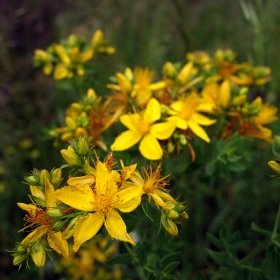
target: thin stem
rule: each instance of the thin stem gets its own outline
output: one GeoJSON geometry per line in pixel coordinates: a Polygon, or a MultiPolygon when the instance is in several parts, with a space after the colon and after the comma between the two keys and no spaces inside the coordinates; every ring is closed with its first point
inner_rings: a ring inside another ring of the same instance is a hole
{"type": "Polygon", "coordinates": [[[245,265],[241,265],[241,269],[242,268],[252,271],[257,272],[261,272],[261,269],[255,268],[245,265]]]}
{"type": "Polygon", "coordinates": [[[124,243],[124,245],[126,249],[132,257],[134,262],[132,262],[133,265],[136,270],[139,277],[139,279],[143,280],[147,279],[146,278],[143,268],[142,268],[138,259],[135,255],[134,253],[128,245],[127,243],[124,243]]]}
{"type": "Polygon", "coordinates": [[[279,223],[280,215],[280,205],[279,205],[277,214],[275,222],[273,231],[272,236],[271,238],[273,239],[277,235],[277,231],[279,223]]]}

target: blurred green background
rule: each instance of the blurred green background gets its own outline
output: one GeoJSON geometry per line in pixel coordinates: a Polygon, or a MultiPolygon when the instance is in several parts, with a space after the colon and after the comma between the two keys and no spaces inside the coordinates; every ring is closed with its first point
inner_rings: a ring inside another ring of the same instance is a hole
{"type": "MultiPolygon", "coordinates": [[[[67,105],[77,97],[74,90],[68,91],[55,87],[53,78],[44,76],[41,70],[34,69],[32,60],[34,49],[44,49],[52,43],[68,37],[72,33],[90,38],[96,29],[102,29],[111,46],[116,47],[116,53],[113,57],[95,60],[97,72],[94,76],[97,94],[104,95],[109,93],[105,86],[109,81],[108,77],[124,70],[127,66],[133,68],[134,66],[149,67],[161,75],[161,68],[166,61],[186,61],[185,56],[188,51],[203,50],[213,54],[217,48],[226,49],[230,48],[238,54],[237,60],[241,62],[249,60],[254,65],[266,65],[272,69],[272,80],[262,91],[265,100],[279,107],[280,99],[278,86],[280,78],[279,64],[280,58],[280,16],[279,12],[280,4],[279,0],[263,1],[245,1],[255,12],[255,19],[251,21],[246,19],[239,1],[221,0],[210,1],[204,0],[153,0],[131,1],[126,0],[80,1],[65,0],[61,1],[4,0],[0,2],[0,157],[0,245],[0,279],[28,279],[38,273],[34,269],[17,273],[17,267],[12,266],[12,259],[6,251],[14,247],[14,242],[22,239],[25,235],[16,233],[22,226],[23,211],[17,207],[16,202],[28,202],[28,187],[22,183],[23,177],[35,167],[39,169],[50,169],[61,164],[61,159],[58,150],[52,147],[52,142],[45,137],[42,130],[58,122],[62,125],[64,120],[63,113],[67,105]]],[[[250,228],[250,223],[253,219],[265,226],[273,226],[277,205],[277,182],[269,182],[266,175],[269,171],[266,164],[267,160],[273,158],[270,144],[263,143],[263,150],[256,145],[244,146],[243,154],[247,161],[249,172],[245,171],[237,176],[239,184],[228,190],[226,178],[214,183],[205,176],[205,186],[196,186],[185,193],[196,200],[191,201],[187,198],[189,208],[199,207],[200,211],[193,214],[195,218],[185,225],[184,232],[193,231],[186,237],[185,250],[188,261],[191,254],[186,247],[195,239],[196,247],[192,247],[196,256],[193,265],[197,271],[203,271],[207,266],[204,259],[205,233],[211,229],[200,224],[203,208],[208,206],[224,210],[216,223],[227,217],[233,227],[240,229],[250,228]],[[222,185],[218,192],[214,190],[217,183],[222,185]]],[[[182,174],[181,188],[189,188],[182,174]]],[[[204,164],[203,159],[199,159],[191,168],[204,164]]],[[[279,126],[276,122],[273,126],[276,133],[280,133],[279,126]]],[[[51,267],[49,269],[49,279],[52,279],[51,267]]],[[[214,230],[217,226],[212,224],[214,230]]]]}

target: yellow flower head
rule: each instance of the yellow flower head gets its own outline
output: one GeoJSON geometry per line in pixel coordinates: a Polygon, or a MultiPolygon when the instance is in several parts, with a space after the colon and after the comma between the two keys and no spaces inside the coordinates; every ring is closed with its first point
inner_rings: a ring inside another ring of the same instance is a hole
{"type": "Polygon", "coordinates": [[[162,169],[160,164],[158,167],[154,169],[150,166],[150,170],[149,171],[143,167],[140,174],[138,171],[133,172],[133,173],[129,178],[134,184],[142,186],[142,190],[143,194],[147,194],[151,196],[155,203],[162,207],[163,208],[171,210],[171,207],[166,204],[166,201],[172,201],[175,199],[165,191],[165,186],[169,184],[168,183],[167,176],[163,177],[160,173],[162,169]]]}
{"type": "Polygon", "coordinates": [[[197,110],[200,104],[200,98],[198,94],[194,92],[178,101],[175,102],[170,105],[171,109],[168,113],[173,116],[166,118],[170,121],[176,121],[179,129],[185,130],[189,128],[195,134],[199,137],[207,142],[211,142],[205,130],[199,125],[204,125],[208,126],[214,124],[217,120],[212,120],[205,116],[197,112],[197,110]]]}
{"type": "Polygon", "coordinates": [[[154,74],[155,73],[151,71],[147,68],[143,69],[138,67],[134,70],[135,85],[132,93],[132,97],[134,97],[138,105],[143,105],[147,103],[151,98],[152,96],[152,92],[154,91],[163,89],[166,85],[165,81],[161,81],[156,83],[151,84],[154,74]]]}
{"type": "Polygon", "coordinates": [[[104,224],[111,237],[123,241],[135,244],[127,232],[125,224],[118,212],[115,210],[117,209],[123,212],[131,212],[141,203],[141,186],[134,186],[120,191],[112,175],[103,163],[98,160],[96,164],[96,180],[94,188],[91,188],[89,184],[74,186],[66,186],[61,189],[55,191],[56,198],[68,205],[76,209],[88,212],[87,216],[80,219],[76,224],[74,230],[74,243],[73,250],[76,252],[84,242],[92,238],[104,224]]]}
{"type": "Polygon", "coordinates": [[[142,155],[146,158],[152,160],[156,160],[161,158],[163,154],[161,147],[157,139],[162,140],[167,139],[171,136],[174,131],[176,126],[176,122],[172,122],[154,123],[161,118],[161,108],[159,103],[156,99],[152,98],[149,102],[144,112],[124,115],[120,117],[120,121],[129,129],[117,137],[114,142],[111,146],[111,149],[117,151],[122,151],[127,149],[131,147],[140,141],[139,149],[142,155]]]}

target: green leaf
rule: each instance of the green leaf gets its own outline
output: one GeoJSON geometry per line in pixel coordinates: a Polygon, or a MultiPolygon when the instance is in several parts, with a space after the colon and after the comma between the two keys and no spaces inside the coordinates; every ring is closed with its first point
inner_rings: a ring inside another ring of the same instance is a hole
{"type": "Polygon", "coordinates": [[[58,89],[65,90],[73,90],[74,88],[72,84],[68,81],[59,81],[55,83],[55,87],[58,89]]]}
{"type": "Polygon", "coordinates": [[[152,216],[152,212],[149,202],[145,201],[144,200],[141,204],[143,210],[146,216],[153,221],[152,217],[150,216],[152,216]]]}
{"type": "Polygon", "coordinates": [[[228,163],[228,168],[233,171],[238,172],[244,171],[246,168],[245,166],[240,164],[234,163],[230,163],[229,165],[228,163]]]}
{"type": "Polygon", "coordinates": [[[162,270],[162,266],[160,262],[160,260],[157,260],[155,264],[154,269],[156,278],[157,280],[159,276],[160,278],[160,274],[162,270]]]}
{"type": "Polygon", "coordinates": [[[269,270],[271,273],[275,278],[275,280],[280,280],[280,249],[276,246],[272,244],[270,244],[267,248],[266,252],[266,256],[268,260],[268,266],[269,270]]]}
{"type": "Polygon", "coordinates": [[[37,203],[41,206],[44,207],[46,207],[46,202],[35,196],[31,195],[29,196],[37,203]]]}
{"type": "Polygon", "coordinates": [[[223,242],[213,235],[209,233],[207,233],[207,235],[208,237],[215,246],[220,249],[223,248],[223,242]]]}
{"type": "Polygon", "coordinates": [[[229,236],[229,232],[227,226],[223,221],[220,226],[220,229],[219,234],[220,238],[223,238],[227,240],[229,236]]]}
{"type": "Polygon", "coordinates": [[[181,253],[179,252],[174,252],[172,253],[171,253],[162,258],[161,261],[162,266],[165,267],[171,262],[176,259],[178,258],[181,253]]]}
{"type": "Polygon", "coordinates": [[[216,169],[216,161],[210,161],[212,162],[208,162],[206,165],[206,171],[207,175],[211,176],[215,171],[216,169]]]}
{"type": "Polygon", "coordinates": [[[164,269],[165,272],[169,273],[173,271],[180,263],[181,262],[175,261],[177,262],[172,262],[167,265],[164,269]]]}
{"type": "Polygon", "coordinates": [[[251,224],[251,229],[254,231],[267,236],[270,237],[271,237],[272,233],[272,232],[259,228],[253,221],[251,224]]]}
{"type": "Polygon", "coordinates": [[[230,162],[235,162],[241,159],[243,157],[240,155],[236,155],[232,154],[234,155],[228,155],[227,160],[230,162]]]}
{"type": "Polygon", "coordinates": [[[108,261],[107,264],[112,265],[118,264],[129,263],[132,259],[131,255],[127,253],[126,254],[122,254],[115,257],[108,261]]]}
{"type": "Polygon", "coordinates": [[[225,252],[220,252],[214,251],[210,249],[207,248],[205,249],[206,251],[215,262],[220,265],[225,265],[227,262],[227,256],[225,252]]]}
{"type": "Polygon", "coordinates": [[[125,214],[123,215],[122,216],[122,217],[126,225],[128,233],[129,232],[130,232],[134,230],[136,225],[141,219],[142,218],[136,215],[129,214],[125,214]]]}
{"type": "Polygon", "coordinates": [[[147,256],[146,251],[144,245],[145,242],[141,242],[139,243],[138,243],[134,249],[134,253],[135,253],[141,265],[143,266],[145,265],[147,260],[147,256]]]}

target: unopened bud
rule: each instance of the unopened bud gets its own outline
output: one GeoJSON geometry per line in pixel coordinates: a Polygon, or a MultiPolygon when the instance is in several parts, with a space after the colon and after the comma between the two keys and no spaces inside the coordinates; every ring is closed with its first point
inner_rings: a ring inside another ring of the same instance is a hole
{"type": "Polygon", "coordinates": [[[275,144],[276,146],[280,148],[280,136],[276,135],[274,136],[275,144]]]}
{"type": "Polygon", "coordinates": [[[54,231],[59,232],[57,231],[61,231],[64,226],[64,222],[63,221],[59,221],[55,223],[54,223],[52,227],[54,231]]]}
{"type": "Polygon", "coordinates": [[[59,218],[63,216],[63,215],[59,209],[57,208],[48,208],[47,211],[48,215],[53,219],[56,220],[54,219],[59,218]]]}
{"type": "Polygon", "coordinates": [[[33,176],[31,175],[32,176],[25,177],[25,180],[31,185],[37,185],[38,183],[37,179],[33,176]]]}
{"type": "Polygon", "coordinates": [[[40,182],[41,185],[44,186],[45,178],[49,179],[50,181],[50,176],[49,172],[45,169],[41,171],[40,174],[39,178],[40,182]]]}
{"type": "Polygon", "coordinates": [[[72,237],[72,236],[74,232],[74,227],[75,225],[82,216],[80,215],[81,216],[77,216],[70,221],[70,222],[62,233],[62,237],[63,239],[67,239],[71,237],[72,237]]]}
{"type": "Polygon", "coordinates": [[[81,165],[80,159],[76,154],[72,148],[70,149],[63,149],[60,151],[62,156],[66,162],[70,165],[79,166],[81,165]]]}
{"type": "Polygon", "coordinates": [[[80,127],[76,129],[75,134],[75,138],[77,139],[83,136],[88,136],[88,134],[87,130],[81,127],[80,127]]]}
{"type": "Polygon", "coordinates": [[[13,260],[13,265],[18,266],[22,264],[25,260],[27,257],[27,255],[25,254],[22,254],[15,256],[13,260]]]}
{"type": "Polygon", "coordinates": [[[174,151],[175,147],[176,146],[172,143],[174,142],[168,142],[167,147],[167,149],[168,153],[172,153],[174,151]]]}
{"type": "Polygon", "coordinates": [[[182,213],[185,209],[185,206],[181,204],[178,203],[173,209],[174,210],[178,212],[178,213],[182,213]]]}
{"type": "Polygon", "coordinates": [[[178,212],[174,210],[170,210],[167,215],[167,217],[173,220],[177,220],[179,217],[179,213],[178,212]]]}
{"type": "Polygon", "coordinates": [[[44,266],[46,259],[46,252],[43,246],[39,243],[37,244],[36,244],[32,247],[32,251],[31,251],[30,255],[34,263],[37,267],[41,267],[44,266]]]}
{"type": "Polygon", "coordinates": [[[177,75],[177,71],[173,64],[169,62],[166,62],[164,66],[163,67],[163,72],[167,77],[172,78],[174,79],[177,75]]]}
{"type": "Polygon", "coordinates": [[[87,155],[89,151],[89,145],[87,140],[84,137],[80,139],[78,143],[78,152],[81,157],[83,157],[87,155]]]}
{"type": "Polygon", "coordinates": [[[180,220],[183,220],[184,221],[189,219],[189,217],[187,213],[186,212],[182,212],[184,213],[180,214],[180,220]]]}
{"type": "Polygon", "coordinates": [[[166,231],[172,235],[172,236],[176,236],[178,233],[178,229],[176,223],[174,223],[171,219],[167,218],[167,226],[165,227],[166,231]]]}
{"type": "Polygon", "coordinates": [[[277,161],[270,161],[269,160],[268,165],[273,171],[279,175],[280,175],[280,160],[279,162],[277,161]]]}
{"type": "Polygon", "coordinates": [[[185,135],[181,134],[179,136],[179,141],[181,145],[186,145],[187,143],[187,141],[185,135]]]}
{"type": "Polygon", "coordinates": [[[54,186],[57,187],[60,185],[62,177],[62,170],[59,168],[58,168],[54,170],[51,175],[52,176],[52,180],[51,181],[54,186]]]}
{"type": "Polygon", "coordinates": [[[232,105],[239,106],[241,105],[246,101],[247,97],[246,95],[241,95],[236,97],[235,97],[232,102],[232,105]]]}
{"type": "Polygon", "coordinates": [[[20,253],[25,253],[26,252],[26,248],[24,247],[20,244],[17,248],[17,251],[20,253]]]}

